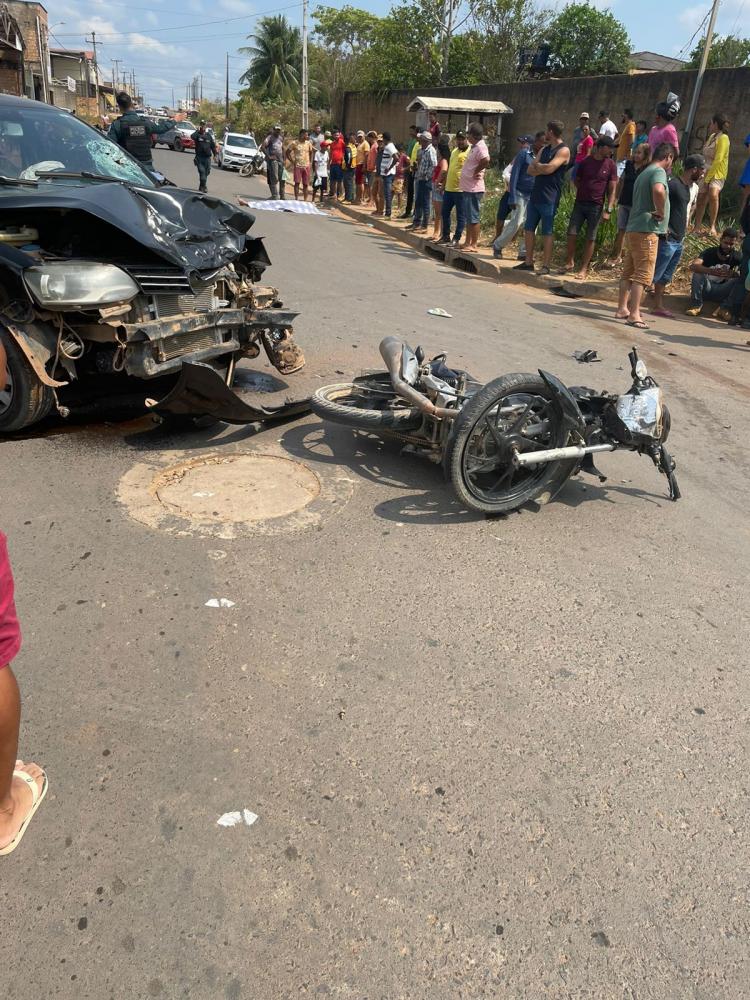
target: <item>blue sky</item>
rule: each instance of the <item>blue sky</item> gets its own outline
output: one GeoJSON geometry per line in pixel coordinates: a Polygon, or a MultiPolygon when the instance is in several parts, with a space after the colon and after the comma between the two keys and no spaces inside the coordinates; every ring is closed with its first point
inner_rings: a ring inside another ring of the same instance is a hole
{"type": "MultiPolygon", "coordinates": [[[[113,60],[120,59],[120,69],[134,69],[140,88],[150,105],[170,104],[173,87],[176,99],[185,94],[185,86],[194,74],[203,73],[203,96],[223,100],[226,52],[230,53],[230,94],[234,96],[238,88],[237,79],[247,63],[236,55],[246,36],[252,33],[256,17],[268,13],[284,13],[291,22],[301,25],[301,4],[275,0],[135,0],[135,6],[120,0],[42,0],[48,10],[52,47],[91,48],[83,40],[92,30],[96,30],[100,65],[109,79],[113,60]]],[[[682,4],[669,0],[655,5],[652,0],[595,0],[595,6],[612,11],[628,28],[634,50],[647,50],[676,55],[682,54],[710,8],[710,3],[682,4]]],[[[747,34],[750,21],[750,0],[723,0],[716,27],[720,33],[747,34]]],[[[353,3],[381,15],[389,9],[389,0],[372,0],[359,4],[353,3]]],[[[328,0],[327,6],[343,6],[345,0],[328,0]]],[[[317,0],[310,0],[312,10],[317,0]]]]}

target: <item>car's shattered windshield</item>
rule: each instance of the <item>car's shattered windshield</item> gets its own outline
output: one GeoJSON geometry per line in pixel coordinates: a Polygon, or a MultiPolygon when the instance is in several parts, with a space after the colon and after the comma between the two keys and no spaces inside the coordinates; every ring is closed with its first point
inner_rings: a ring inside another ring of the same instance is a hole
{"type": "Polygon", "coordinates": [[[68,113],[31,105],[27,108],[0,109],[0,178],[51,183],[89,182],[93,179],[116,180],[151,188],[155,187],[155,182],[128,153],[111,140],[68,113]]]}

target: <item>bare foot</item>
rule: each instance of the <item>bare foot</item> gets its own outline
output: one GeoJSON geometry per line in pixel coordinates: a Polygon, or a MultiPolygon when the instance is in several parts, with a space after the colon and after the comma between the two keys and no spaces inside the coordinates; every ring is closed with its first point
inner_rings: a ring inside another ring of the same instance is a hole
{"type": "Polygon", "coordinates": [[[587,280],[588,275],[588,271],[579,271],[574,277],[578,280],[584,281],[587,280]]]}
{"type": "MultiPolygon", "coordinates": [[[[13,776],[10,795],[10,802],[6,809],[0,809],[0,850],[12,842],[21,828],[32,806],[32,793],[27,783],[21,778],[13,776]]],[[[40,767],[33,763],[25,763],[20,760],[16,762],[15,770],[27,772],[34,780],[40,793],[44,782],[44,773],[40,767]]]]}
{"type": "Polygon", "coordinates": [[[615,314],[615,318],[622,319],[626,319],[626,320],[630,318],[630,312],[625,312],[618,310],[615,314]]]}

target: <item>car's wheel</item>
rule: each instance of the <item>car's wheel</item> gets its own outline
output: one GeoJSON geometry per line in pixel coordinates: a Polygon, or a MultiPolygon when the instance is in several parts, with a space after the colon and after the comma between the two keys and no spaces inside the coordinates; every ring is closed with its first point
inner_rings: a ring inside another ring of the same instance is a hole
{"type": "Polygon", "coordinates": [[[183,147],[181,139],[175,138],[172,148],[176,151],[182,151],[183,147]]]}
{"type": "Polygon", "coordinates": [[[52,389],[41,382],[13,338],[0,330],[0,335],[7,354],[7,374],[4,385],[0,384],[0,434],[17,431],[39,421],[50,411],[54,399],[52,389]]]}

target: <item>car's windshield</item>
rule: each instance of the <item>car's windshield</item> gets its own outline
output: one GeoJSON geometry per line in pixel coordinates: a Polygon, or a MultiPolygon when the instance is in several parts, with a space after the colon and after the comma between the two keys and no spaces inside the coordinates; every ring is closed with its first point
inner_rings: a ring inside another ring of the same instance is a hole
{"type": "Polygon", "coordinates": [[[225,145],[251,149],[256,149],[257,145],[255,140],[253,137],[239,134],[227,134],[225,141],[225,145]]]}
{"type": "MultiPolygon", "coordinates": [[[[154,181],[128,153],[114,142],[67,112],[52,110],[29,101],[28,106],[0,107],[0,176],[33,180],[41,173],[92,174],[151,188],[156,186],[154,181]]],[[[63,183],[47,176],[39,183],[63,183]]]]}

